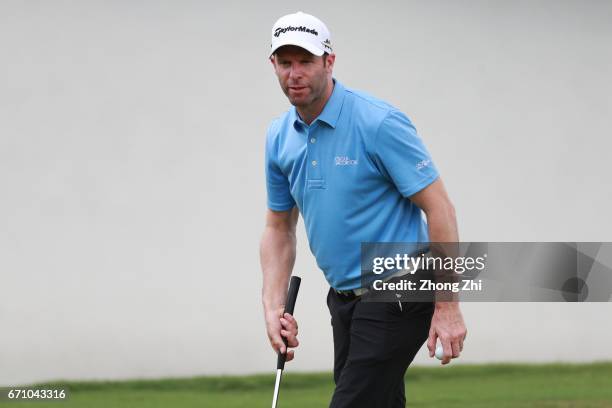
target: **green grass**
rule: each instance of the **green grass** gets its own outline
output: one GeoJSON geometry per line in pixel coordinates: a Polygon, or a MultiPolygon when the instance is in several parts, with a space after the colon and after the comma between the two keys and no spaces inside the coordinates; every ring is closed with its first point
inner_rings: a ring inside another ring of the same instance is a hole
{"type": "MultiPolygon", "coordinates": [[[[408,407],[457,407],[484,408],[526,407],[549,408],[590,407],[595,408],[612,407],[612,363],[598,363],[589,365],[559,364],[537,365],[460,365],[445,367],[411,367],[406,378],[408,407]]],[[[154,408],[161,407],[182,408],[195,407],[199,408],[270,407],[274,381],[274,375],[254,375],[239,377],[201,377],[181,379],[139,380],[116,382],[59,382],[42,386],[67,386],[71,392],[70,398],[63,402],[0,402],[0,408],[54,407],[105,408],[154,408]]],[[[302,374],[288,371],[284,375],[279,407],[303,408],[327,407],[333,390],[333,381],[330,373],[302,374]]]]}

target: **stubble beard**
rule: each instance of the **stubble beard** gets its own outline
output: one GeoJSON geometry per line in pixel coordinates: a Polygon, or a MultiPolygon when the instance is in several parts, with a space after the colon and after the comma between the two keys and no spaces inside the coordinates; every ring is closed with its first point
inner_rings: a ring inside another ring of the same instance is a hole
{"type": "Polygon", "coordinates": [[[307,108],[317,102],[322,96],[324,90],[324,86],[317,92],[310,84],[306,87],[308,90],[308,94],[305,99],[299,98],[292,98],[290,95],[289,85],[284,91],[290,102],[294,106],[298,108],[307,108]]]}

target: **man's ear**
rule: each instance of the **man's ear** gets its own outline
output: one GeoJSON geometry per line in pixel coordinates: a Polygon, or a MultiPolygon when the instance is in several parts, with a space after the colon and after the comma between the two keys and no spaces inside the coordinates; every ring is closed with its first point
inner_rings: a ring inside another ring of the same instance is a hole
{"type": "Polygon", "coordinates": [[[269,59],[273,66],[275,65],[275,56],[274,54],[270,56],[269,59]]]}
{"type": "Polygon", "coordinates": [[[335,54],[332,53],[332,54],[327,55],[326,60],[326,67],[331,71],[333,68],[335,61],[335,54]]]}

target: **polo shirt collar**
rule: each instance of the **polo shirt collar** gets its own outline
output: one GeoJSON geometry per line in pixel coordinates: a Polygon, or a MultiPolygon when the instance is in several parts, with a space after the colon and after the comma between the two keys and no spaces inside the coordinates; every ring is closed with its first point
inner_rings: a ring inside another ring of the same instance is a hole
{"type": "Polygon", "coordinates": [[[344,99],[345,94],[344,90],[344,86],[338,81],[334,79],[334,88],[331,95],[326,104],[323,110],[317,119],[322,121],[326,123],[333,128],[335,128],[341,111],[344,99]]]}
{"type": "MultiPolygon", "coordinates": [[[[315,120],[319,120],[324,122],[333,128],[335,128],[343,105],[345,94],[345,88],[340,82],[333,78],[334,87],[330,97],[325,105],[323,110],[315,120]]],[[[300,118],[295,106],[293,106],[292,110],[294,121],[294,127],[306,125],[300,118]]]]}

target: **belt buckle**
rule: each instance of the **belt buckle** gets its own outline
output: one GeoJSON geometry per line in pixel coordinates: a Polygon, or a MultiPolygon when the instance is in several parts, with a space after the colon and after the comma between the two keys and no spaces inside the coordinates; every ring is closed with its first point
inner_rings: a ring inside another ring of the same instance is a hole
{"type": "Polygon", "coordinates": [[[345,296],[349,296],[353,294],[353,291],[351,290],[340,290],[333,288],[333,289],[338,295],[345,296]]]}

